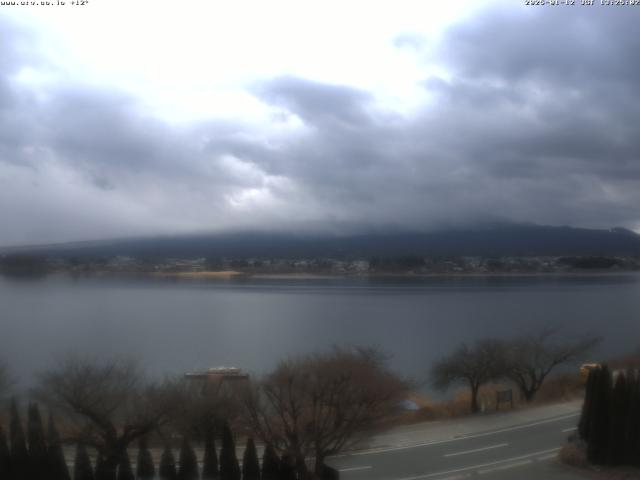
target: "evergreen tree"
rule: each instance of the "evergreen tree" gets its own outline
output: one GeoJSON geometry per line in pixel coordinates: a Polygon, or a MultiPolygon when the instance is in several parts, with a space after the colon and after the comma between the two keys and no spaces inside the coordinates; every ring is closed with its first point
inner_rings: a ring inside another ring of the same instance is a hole
{"type": "Polygon", "coordinates": [[[205,432],[205,442],[203,462],[202,480],[216,480],[219,478],[218,461],[217,457],[214,432],[212,428],[208,428],[205,432]]]}
{"type": "Polygon", "coordinates": [[[242,470],[242,476],[243,480],[260,480],[260,467],[255,444],[253,438],[249,437],[244,452],[242,470]]]}
{"type": "Polygon", "coordinates": [[[607,460],[610,423],[610,404],[612,385],[612,379],[608,368],[605,364],[601,369],[597,377],[598,381],[594,387],[593,404],[593,412],[590,418],[590,424],[588,428],[588,441],[587,456],[590,462],[596,464],[605,464],[607,460]]]}
{"type": "Polygon", "coordinates": [[[167,445],[164,450],[161,457],[159,467],[159,476],[160,480],[177,480],[177,474],[174,455],[170,447],[167,445]]]}
{"type": "Polygon", "coordinates": [[[195,453],[187,437],[184,435],[180,451],[179,460],[178,480],[196,480],[199,478],[198,467],[198,461],[195,453]]]}
{"type": "Polygon", "coordinates": [[[117,476],[117,480],[135,480],[129,456],[127,451],[125,450],[121,456],[118,466],[117,476]]]}
{"type": "Polygon", "coordinates": [[[339,471],[334,468],[331,467],[324,464],[323,464],[322,468],[321,477],[320,475],[321,480],[339,480],[339,471]]]}
{"type": "Polygon", "coordinates": [[[582,408],[582,411],[578,427],[578,432],[580,437],[583,441],[588,442],[589,436],[589,428],[592,422],[591,417],[593,414],[593,406],[594,404],[593,399],[595,395],[595,390],[598,379],[598,375],[600,374],[600,370],[596,368],[589,371],[585,391],[585,396],[582,408]]]}
{"type": "Polygon", "coordinates": [[[629,372],[627,377],[628,381],[629,401],[630,408],[627,423],[627,429],[625,453],[624,456],[626,464],[631,465],[640,466],[640,371],[629,372]]]}
{"type": "Polygon", "coordinates": [[[37,404],[31,403],[28,408],[27,434],[29,451],[29,466],[30,478],[33,480],[47,480],[51,477],[48,466],[47,447],[45,437],[44,429],[40,413],[37,404]]]}
{"type": "Polygon", "coordinates": [[[609,427],[607,461],[608,465],[619,465],[625,462],[625,453],[627,437],[627,423],[629,419],[630,401],[630,393],[624,372],[620,373],[617,378],[615,385],[612,392],[610,406],[610,423],[609,427]]]}
{"type": "Polygon", "coordinates": [[[280,473],[279,480],[297,480],[297,476],[296,471],[295,462],[292,456],[286,453],[282,455],[280,463],[280,473]]]}
{"type": "Polygon", "coordinates": [[[13,399],[11,406],[10,433],[10,462],[11,476],[12,480],[29,480],[29,455],[24,432],[20,418],[16,401],[13,399]]]}
{"type": "Polygon", "coordinates": [[[138,480],[153,480],[155,477],[155,469],[153,459],[147,443],[147,437],[141,437],[139,444],[139,448],[137,460],[136,476],[138,480]]]}
{"type": "Polygon", "coordinates": [[[47,458],[47,462],[50,474],[49,478],[52,480],[70,480],[70,473],[65,458],[59,434],[55,425],[54,419],[52,414],[50,413],[48,423],[48,435],[47,458]]]}
{"type": "Polygon", "coordinates": [[[8,445],[6,436],[0,424],[0,479],[8,479],[10,474],[10,453],[8,445]]]}
{"type": "Polygon", "coordinates": [[[220,476],[222,480],[240,480],[241,476],[241,473],[236,454],[235,445],[231,431],[227,423],[224,424],[222,435],[222,446],[220,454],[220,476]]]}
{"type": "Polygon", "coordinates": [[[262,480],[279,480],[280,476],[280,460],[277,455],[273,447],[269,443],[266,447],[263,454],[262,465],[262,480]]]}
{"type": "Polygon", "coordinates": [[[95,469],[95,480],[117,480],[117,472],[122,453],[116,457],[110,456],[103,451],[98,453],[95,469]]]}
{"type": "Polygon", "coordinates": [[[96,458],[95,470],[94,472],[95,480],[111,480],[109,473],[107,469],[107,465],[104,456],[100,451],[96,458]]]}
{"type": "Polygon", "coordinates": [[[94,480],[94,474],[89,456],[84,445],[82,443],[78,443],[76,449],[74,472],[73,476],[74,480],[94,480]]]}

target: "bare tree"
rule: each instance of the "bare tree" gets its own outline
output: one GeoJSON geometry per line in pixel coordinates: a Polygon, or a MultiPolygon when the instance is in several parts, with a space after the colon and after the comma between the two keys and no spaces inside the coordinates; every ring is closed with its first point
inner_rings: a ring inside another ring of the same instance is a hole
{"type": "Polygon", "coordinates": [[[41,375],[39,384],[35,394],[52,407],[64,412],[75,429],[70,439],[96,448],[106,463],[105,470],[109,472],[109,478],[114,480],[117,466],[130,443],[165,423],[176,402],[171,386],[167,384],[159,385],[145,382],[142,375],[133,362],[115,360],[102,362],[81,357],[69,356],[61,361],[57,366],[41,375]]]}
{"type": "Polygon", "coordinates": [[[473,345],[463,344],[449,356],[443,358],[434,364],[431,370],[431,377],[432,383],[437,389],[445,390],[454,384],[459,383],[467,384],[471,392],[471,399],[470,408],[472,413],[479,412],[478,397],[479,388],[484,384],[500,377],[504,373],[505,357],[505,347],[502,341],[490,339],[476,341],[473,345]]]}
{"type": "Polygon", "coordinates": [[[524,399],[528,402],[533,399],[550,373],[559,366],[578,362],[585,358],[601,341],[600,337],[594,336],[586,336],[573,340],[559,339],[556,330],[550,329],[545,329],[536,334],[521,337],[507,343],[507,359],[505,365],[505,376],[515,383],[524,399]]]}
{"type": "Polygon", "coordinates": [[[265,442],[293,458],[300,478],[309,478],[309,473],[306,461],[312,455],[315,459],[315,473],[320,474],[326,457],[340,452],[354,445],[365,437],[368,430],[375,426],[378,421],[393,413],[406,393],[407,384],[386,368],[384,356],[376,349],[336,348],[327,353],[306,356],[281,362],[277,368],[259,383],[249,386],[245,397],[246,417],[251,428],[265,442]]]}
{"type": "Polygon", "coordinates": [[[240,388],[240,391],[216,387],[211,388],[207,380],[202,381],[198,380],[180,379],[174,383],[174,392],[179,398],[176,409],[173,413],[169,427],[181,435],[186,436],[194,440],[203,441],[209,433],[219,429],[225,421],[231,422],[238,418],[242,412],[242,406],[238,401],[238,397],[244,389],[240,388]]]}

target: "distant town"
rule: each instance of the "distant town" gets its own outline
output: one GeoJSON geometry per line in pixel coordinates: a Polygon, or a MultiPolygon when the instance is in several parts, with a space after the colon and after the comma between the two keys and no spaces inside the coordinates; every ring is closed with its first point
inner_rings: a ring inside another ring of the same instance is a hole
{"type": "Polygon", "coordinates": [[[256,275],[342,275],[352,276],[387,275],[488,274],[516,274],[592,272],[619,272],[640,270],[640,257],[610,256],[513,256],[492,257],[472,256],[444,257],[400,256],[343,259],[335,258],[167,258],[158,259],[123,256],[88,258],[43,257],[21,254],[8,254],[0,257],[0,271],[8,274],[33,273],[105,273],[174,274],[201,274],[210,273],[256,275]]]}

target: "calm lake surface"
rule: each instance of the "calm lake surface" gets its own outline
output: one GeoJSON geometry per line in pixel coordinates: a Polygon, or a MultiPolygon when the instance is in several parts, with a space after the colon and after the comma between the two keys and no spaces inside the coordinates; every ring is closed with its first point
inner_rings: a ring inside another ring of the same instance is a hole
{"type": "Polygon", "coordinates": [[[22,280],[0,277],[0,357],[4,357],[23,384],[28,384],[34,373],[50,365],[55,356],[69,351],[86,352],[100,356],[126,355],[139,359],[144,367],[154,374],[175,373],[211,366],[238,366],[257,373],[270,369],[285,356],[320,350],[341,343],[380,346],[393,355],[391,362],[393,369],[423,379],[432,361],[463,342],[486,336],[507,337],[530,332],[543,325],[560,327],[567,336],[593,332],[605,336],[598,356],[609,356],[640,348],[640,274],[574,276],[436,277],[416,279],[248,279],[220,281],[200,281],[52,276],[40,279],[22,280]]]}

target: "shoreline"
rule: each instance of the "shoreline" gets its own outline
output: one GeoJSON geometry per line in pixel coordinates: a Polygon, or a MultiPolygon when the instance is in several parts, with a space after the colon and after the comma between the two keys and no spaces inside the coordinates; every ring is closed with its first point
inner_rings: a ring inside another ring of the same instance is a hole
{"type": "Polygon", "coordinates": [[[640,271],[636,270],[614,271],[603,270],[593,271],[545,272],[479,272],[457,273],[446,272],[438,273],[312,273],[299,272],[267,273],[245,272],[230,270],[223,271],[145,272],[98,272],[102,273],[117,273],[149,275],[156,277],[170,277],[198,279],[217,278],[231,278],[238,277],[260,279],[271,279],[275,280],[282,279],[292,280],[335,279],[363,279],[372,278],[376,279],[387,278],[410,279],[433,278],[471,278],[502,277],[506,278],[515,277],[574,277],[597,276],[630,276],[637,275],[640,271]]]}
{"type": "MultiPolygon", "coordinates": [[[[227,270],[223,271],[195,271],[191,272],[187,271],[183,272],[150,272],[150,276],[159,277],[183,278],[198,279],[225,278],[231,278],[239,276],[245,276],[248,274],[232,270],[227,270]]],[[[135,272],[121,272],[124,273],[137,273],[135,272]]]]}
{"type": "Polygon", "coordinates": [[[640,270],[621,270],[617,271],[601,270],[568,271],[562,272],[449,272],[415,273],[372,272],[360,273],[319,273],[297,272],[276,272],[272,273],[248,272],[233,270],[179,271],[175,272],[122,270],[103,270],[98,269],[84,271],[62,270],[55,270],[46,272],[15,274],[0,271],[0,276],[8,278],[39,276],[43,277],[59,275],[64,275],[90,277],[126,276],[130,277],[185,280],[230,280],[237,279],[306,281],[307,280],[406,280],[449,279],[515,278],[538,278],[543,279],[564,278],[631,277],[639,275],[640,270]]]}

